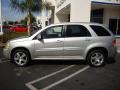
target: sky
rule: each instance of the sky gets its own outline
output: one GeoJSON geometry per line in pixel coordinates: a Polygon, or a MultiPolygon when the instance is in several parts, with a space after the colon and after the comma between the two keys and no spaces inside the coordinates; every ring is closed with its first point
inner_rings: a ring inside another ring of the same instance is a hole
{"type": "MultiPolygon", "coordinates": [[[[16,10],[11,9],[10,4],[10,0],[2,0],[2,17],[4,21],[10,21],[8,20],[13,21],[20,21],[20,20],[25,18],[26,14],[25,12],[23,15],[23,13],[15,11],[16,10]]],[[[33,14],[36,16],[38,16],[38,14],[33,14]]]]}

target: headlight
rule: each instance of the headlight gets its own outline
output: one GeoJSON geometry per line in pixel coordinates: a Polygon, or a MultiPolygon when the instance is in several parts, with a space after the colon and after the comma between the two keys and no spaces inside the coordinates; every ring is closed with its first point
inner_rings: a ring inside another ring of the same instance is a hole
{"type": "Polygon", "coordinates": [[[10,48],[10,43],[7,43],[5,46],[6,49],[10,48]]]}

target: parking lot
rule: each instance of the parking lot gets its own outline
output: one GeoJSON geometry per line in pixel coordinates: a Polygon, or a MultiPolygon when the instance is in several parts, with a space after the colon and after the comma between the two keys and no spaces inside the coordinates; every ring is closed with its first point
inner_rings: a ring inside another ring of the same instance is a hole
{"type": "Polygon", "coordinates": [[[2,49],[0,49],[0,90],[108,90],[106,89],[113,90],[120,90],[120,55],[119,53],[116,57],[116,61],[114,62],[109,62],[103,67],[97,68],[89,67],[86,63],[79,61],[37,61],[33,61],[29,66],[25,67],[17,67],[12,63],[8,60],[5,59],[2,54],[2,49]]]}

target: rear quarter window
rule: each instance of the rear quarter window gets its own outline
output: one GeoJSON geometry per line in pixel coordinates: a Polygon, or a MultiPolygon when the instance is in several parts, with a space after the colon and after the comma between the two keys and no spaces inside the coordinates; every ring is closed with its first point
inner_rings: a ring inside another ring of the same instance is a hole
{"type": "Polygon", "coordinates": [[[104,27],[100,26],[90,25],[90,26],[95,33],[99,36],[111,36],[111,35],[104,27]]]}

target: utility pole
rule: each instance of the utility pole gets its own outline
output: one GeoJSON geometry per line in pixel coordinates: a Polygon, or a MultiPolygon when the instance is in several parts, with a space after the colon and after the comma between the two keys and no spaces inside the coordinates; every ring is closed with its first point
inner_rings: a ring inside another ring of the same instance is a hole
{"type": "Polygon", "coordinates": [[[0,0],[0,35],[3,35],[2,22],[2,0],[0,0]]]}

